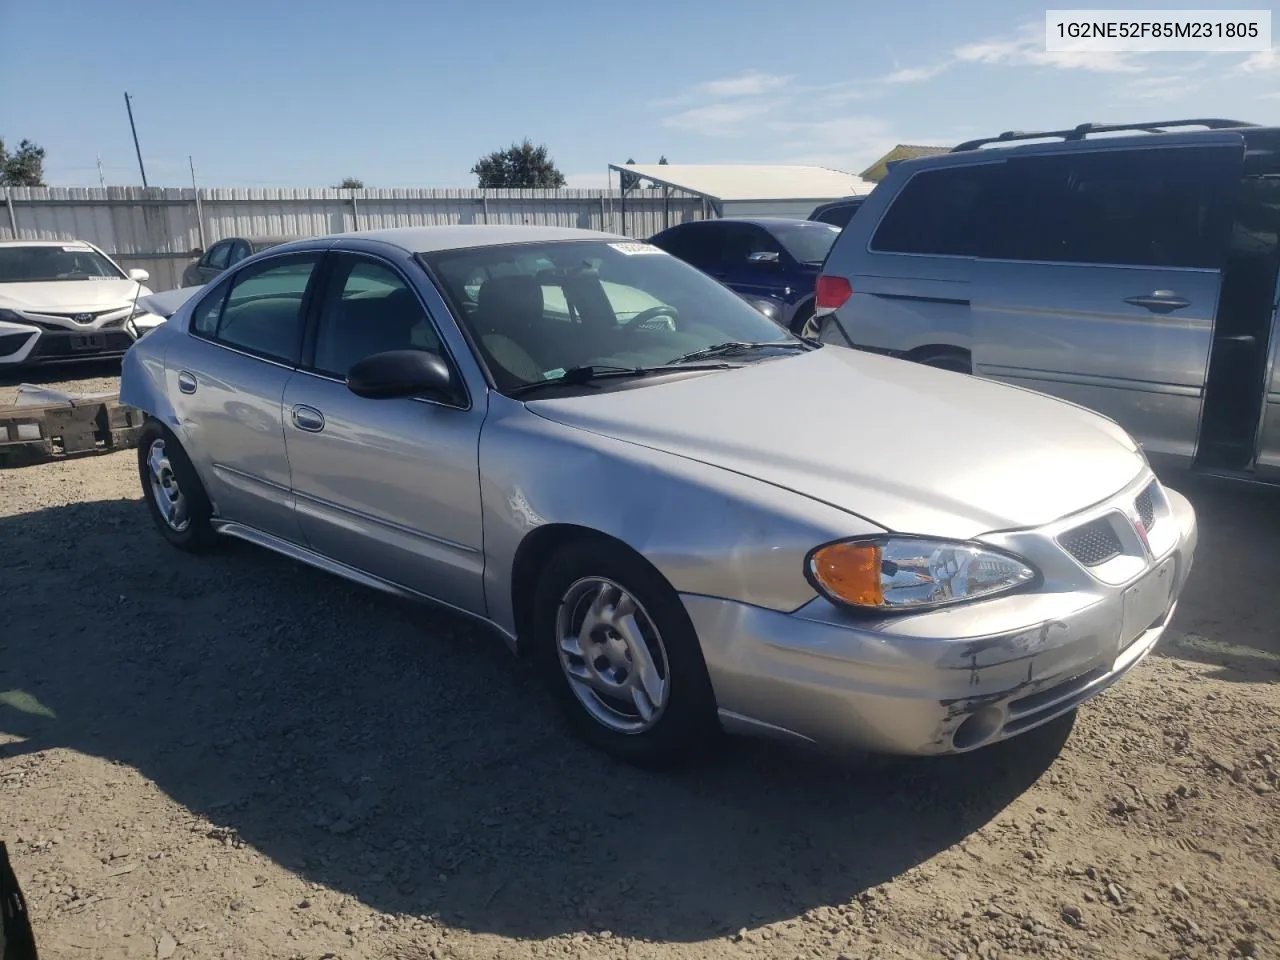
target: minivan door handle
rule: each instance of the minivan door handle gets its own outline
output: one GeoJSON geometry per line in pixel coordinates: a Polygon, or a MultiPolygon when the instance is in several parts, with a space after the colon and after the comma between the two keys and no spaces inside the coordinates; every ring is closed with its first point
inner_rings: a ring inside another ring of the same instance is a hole
{"type": "Polygon", "coordinates": [[[304,431],[317,433],[323,431],[325,424],[325,418],[319,410],[309,406],[300,404],[293,406],[291,411],[292,421],[297,428],[304,431]]]}
{"type": "Polygon", "coordinates": [[[1190,306],[1191,301],[1178,295],[1172,291],[1162,290],[1156,290],[1150,294],[1125,298],[1125,302],[1135,306],[1143,307],[1154,312],[1166,312],[1190,306]]]}

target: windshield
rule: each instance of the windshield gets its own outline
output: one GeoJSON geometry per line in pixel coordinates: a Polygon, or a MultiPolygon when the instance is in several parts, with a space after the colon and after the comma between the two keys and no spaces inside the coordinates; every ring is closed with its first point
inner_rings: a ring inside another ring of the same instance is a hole
{"type": "Polygon", "coordinates": [[[0,283],[20,283],[110,278],[115,279],[124,278],[124,274],[104,256],[89,248],[74,246],[0,246],[0,283]]]}
{"type": "Polygon", "coordinates": [[[840,235],[840,229],[830,224],[807,221],[773,226],[770,231],[796,261],[809,264],[821,264],[825,259],[836,238],[840,235]]]}
{"type": "MultiPolygon", "coordinates": [[[[732,341],[790,346],[800,341],[747,304],[742,298],[696,269],[644,242],[563,241],[467,249],[423,255],[423,260],[439,280],[502,391],[563,376],[565,371],[588,366],[630,368],[659,366],[716,345],[732,341]]],[[[760,360],[778,353],[766,348],[760,352],[760,360]]]]}

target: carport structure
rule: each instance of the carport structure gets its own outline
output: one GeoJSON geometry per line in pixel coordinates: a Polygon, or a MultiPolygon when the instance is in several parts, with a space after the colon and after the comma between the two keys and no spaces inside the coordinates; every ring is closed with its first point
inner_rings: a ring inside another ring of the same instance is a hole
{"type": "Polygon", "coordinates": [[[744,164],[609,164],[610,179],[616,170],[623,192],[622,200],[624,225],[626,195],[645,188],[631,185],[647,181],[660,188],[669,196],[672,191],[700,198],[704,201],[704,216],[731,217],[767,216],[804,218],[819,204],[849,196],[868,194],[876,185],[854,174],[820,166],[784,164],[770,165],[744,164]]]}

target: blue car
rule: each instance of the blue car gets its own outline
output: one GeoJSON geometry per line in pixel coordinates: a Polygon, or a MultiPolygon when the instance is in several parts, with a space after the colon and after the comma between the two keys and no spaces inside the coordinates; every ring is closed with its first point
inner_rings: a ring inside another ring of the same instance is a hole
{"type": "Polygon", "coordinates": [[[815,282],[828,252],[841,231],[830,224],[806,220],[778,218],[729,218],[687,222],[663,231],[650,238],[649,242],[707,273],[747,299],[767,301],[777,306],[778,320],[794,332],[799,334],[814,311],[815,282]]]}

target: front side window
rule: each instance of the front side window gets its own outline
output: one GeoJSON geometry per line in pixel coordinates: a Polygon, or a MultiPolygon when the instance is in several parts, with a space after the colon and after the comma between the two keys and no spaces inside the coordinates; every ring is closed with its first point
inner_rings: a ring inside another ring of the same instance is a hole
{"type": "Polygon", "coordinates": [[[355,255],[341,254],[334,257],[331,278],[320,310],[313,367],[319,372],[345,379],[351,367],[368,356],[390,350],[415,349],[441,353],[442,347],[435,329],[416,296],[399,274],[387,265],[355,255]]]}
{"type": "Polygon", "coordinates": [[[980,248],[980,228],[984,212],[988,209],[985,186],[993,166],[979,165],[924,171],[912,176],[890,206],[873,235],[870,247],[874,252],[961,256],[978,256],[980,248]]]}
{"type": "Polygon", "coordinates": [[[1011,159],[993,194],[993,208],[998,211],[999,227],[991,232],[991,255],[1000,259],[1183,268],[1210,268],[1220,266],[1225,255],[1230,224],[1228,189],[1238,181],[1243,150],[1217,146],[1081,152],[1011,159]]]}
{"type": "Polygon", "coordinates": [[[212,305],[219,299],[217,290],[198,305],[193,316],[193,331],[223,344],[290,365],[298,364],[302,339],[304,298],[319,258],[319,254],[303,254],[255,264],[237,273],[231,280],[225,297],[216,308],[212,305]],[[202,314],[205,309],[218,311],[210,332],[210,317],[202,314]]]}
{"type": "Polygon", "coordinates": [[[572,368],[592,366],[633,368],[659,366],[708,347],[732,341],[792,345],[800,342],[722,285],[690,265],[647,244],[633,242],[569,241],[460,250],[423,255],[422,259],[439,282],[501,390],[555,378],[572,368]]]}
{"type": "Polygon", "coordinates": [[[126,275],[104,256],[91,248],[72,244],[64,245],[8,245],[0,248],[0,283],[22,283],[76,280],[121,279],[126,275]]]}

